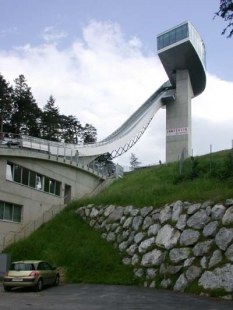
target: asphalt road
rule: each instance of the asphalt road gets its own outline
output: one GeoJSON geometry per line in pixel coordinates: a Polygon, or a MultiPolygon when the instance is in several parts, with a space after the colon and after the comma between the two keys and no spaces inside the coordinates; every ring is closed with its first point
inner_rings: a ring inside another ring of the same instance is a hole
{"type": "Polygon", "coordinates": [[[233,301],[215,299],[179,293],[171,291],[161,290],[132,286],[118,286],[96,285],[72,284],[63,284],[58,287],[49,287],[38,293],[31,290],[14,290],[8,293],[4,292],[2,285],[0,283],[0,310],[51,310],[53,309],[72,310],[136,310],[140,309],[147,310],[223,310],[233,310],[233,301]]]}

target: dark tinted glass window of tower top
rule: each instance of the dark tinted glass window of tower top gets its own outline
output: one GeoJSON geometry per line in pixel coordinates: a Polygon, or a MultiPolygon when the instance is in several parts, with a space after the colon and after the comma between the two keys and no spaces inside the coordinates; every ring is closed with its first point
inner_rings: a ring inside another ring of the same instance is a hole
{"type": "Polygon", "coordinates": [[[186,23],[176,28],[157,37],[157,50],[159,50],[170,45],[182,40],[188,37],[188,23],[186,23]]]}

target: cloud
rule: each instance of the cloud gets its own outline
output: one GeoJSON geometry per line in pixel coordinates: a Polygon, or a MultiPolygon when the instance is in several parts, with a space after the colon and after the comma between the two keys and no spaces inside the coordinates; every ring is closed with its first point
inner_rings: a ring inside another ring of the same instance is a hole
{"type": "Polygon", "coordinates": [[[61,30],[59,30],[52,26],[48,27],[46,27],[43,31],[42,35],[41,35],[44,40],[49,43],[50,42],[57,42],[63,38],[67,37],[67,33],[61,30]]]}
{"type": "MultiPolygon", "coordinates": [[[[55,31],[54,27],[48,27],[44,32],[45,43],[37,46],[26,45],[15,48],[6,54],[0,51],[1,72],[8,81],[12,82],[20,74],[24,74],[39,106],[43,107],[51,94],[54,96],[62,114],[76,116],[82,124],[90,123],[97,128],[98,140],[105,138],[121,125],[151,94],[168,79],[155,51],[145,56],[143,49],[143,42],[138,37],[126,38],[119,25],[113,23],[92,21],[87,25],[83,27],[82,37],[74,40],[71,45],[65,48],[57,48],[57,41],[67,35],[55,31]]],[[[232,83],[223,81],[217,77],[207,74],[207,87],[203,94],[193,100],[192,104],[193,126],[193,147],[196,153],[204,153],[208,152],[210,142],[214,144],[215,150],[227,148],[233,131],[232,101],[231,96],[232,83]]],[[[165,110],[160,110],[155,116],[145,133],[132,149],[114,161],[124,165],[129,165],[130,152],[135,153],[141,163],[146,164],[156,163],[160,160],[165,161],[165,110]]]]}
{"type": "Polygon", "coordinates": [[[12,27],[7,29],[2,29],[0,32],[0,37],[5,37],[9,35],[19,34],[18,33],[18,28],[16,27],[12,27]]]}
{"type": "Polygon", "coordinates": [[[197,117],[204,120],[210,120],[215,123],[218,124],[226,122],[232,120],[232,113],[231,113],[233,101],[232,96],[232,86],[233,82],[228,82],[221,79],[213,75],[207,73],[207,85],[205,90],[201,96],[193,100],[193,116],[197,117]]]}

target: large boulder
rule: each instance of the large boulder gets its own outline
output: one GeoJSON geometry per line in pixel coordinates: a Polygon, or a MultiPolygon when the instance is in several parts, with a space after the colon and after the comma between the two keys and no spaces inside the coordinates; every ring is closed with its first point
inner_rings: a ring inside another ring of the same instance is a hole
{"type": "Polygon", "coordinates": [[[233,224],[233,206],[232,206],[228,208],[225,213],[222,219],[223,226],[224,225],[228,225],[233,224]]]}
{"type": "Polygon", "coordinates": [[[154,222],[154,221],[151,217],[147,216],[146,216],[143,222],[142,230],[143,229],[144,230],[150,227],[154,222]]]}
{"type": "Polygon", "coordinates": [[[189,283],[190,282],[191,282],[195,280],[200,277],[201,273],[202,273],[202,269],[199,267],[195,266],[191,266],[187,269],[186,273],[186,277],[189,283]]]}
{"type": "Polygon", "coordinates": [[[141,226],[141,225],[143,221],[143,217],[141,216],[138,216],[134,217],[132,224],[132,227],[134,231],[138,231],[140,226],[141,226]]]}
{"type": "Polygon", "coordinates": [[[151,245],[155,244],[155,237],[151,237],[151,238],[145,240],[140,243],[139,247],[138,251],[139,249],[139,253],[145,253],[148,248],[152,246],[151,245]]]}
{"type": "Polygon", "coordinates": [[[143,255],[141,263],[142,266],[152,267],[153,266],[160,266],[164,259],[164,253],[161,251],[156,249],[143,255]]]}
{"type": "Polygon", "coordinates": [[[225,212],[226,208],[225,206],[218,204],[217,204],[212,208],[211,215],[212,219],[214,220],[218,220],[222,219],[223,216],[225,212]]]}
{"type": "Polygon", "coordinates": [[[206,237],[214,237],[216,235],[219,225],[219,221],[214,221],[209,223],[204,227],[203,231],[203,235],[206,237]]]}
{"type": "Polygon", "coordinates": [[[148,228],[148,236],[153,236],[157,235],[158,232],[161,227],[162,226],[158,223],[156,223],[152,225],[148,228]]]}
{"type": "Polygon", "coordinates": [[[182,231],[186,228],[187,218],[187,214],[181,214],[178,219],[176,226],[176,228],[182,231]]]}
{"type": "Polygon", "coordinates": [[[159,219],[161,224],[163,224],[169,220],[170,220],[172,215],[171,211],[171,207],[169,206],[165,206],[165,208],[164,208],[160,211],[160,215],[159,219]]]}
{"type": "Polygon", "coordinates": [[[124,209],[123,207],[118,207],[116,208],[112,211],[108,217],[107,221],[109,222],[113,222],[117,221],[121,219],[123,215],[124,209]]]}
{"type": "Polygon", "coordinates": [[[188,282],[184,274],[181,274],[177,281],[176,281],[175,285],[173,289],[176,291],[184,292],[185,289],[188,284],[188,282]]]}
{"type": "Polygon", "coordinates": [[[220,229],[215,238],[215,242],[220,249],[222,250],[226,250],[228,246],[231,242],[233,239],[233,229],[231,228],[226,228],[224,227],[220,229]]]}
{"type": "Polygon", "coordinates": [[[146,217],[153,209],[153,207],[151,206],[147,207],[145,207],[140,210],[141,216],[146,217]]]}
{"type": "Polygon", "coordinates": [[[199,280],[198,284],[206,289],[224,289],[228,292],[232,292],[233,290],[233,265],[227,263],[224,267],[220,268],[216,268],[215,270],[211,271],[206,271],[204,272],[199,280]]]}
{"type": "Polygon", "coordinates": [[[210,221],[210,217],[209,217],[204,209],[202,209],[198,211],[188,219],[187,224],[188,227],[196,229],[201,229],[210,221]]]}
{"type": "Polygon", "coordinates": [[[187,213],[188,215],[192,215],[196,212],[201,208],[201,204],[199,202],[198,204],[194,204],[188,207],[187,213]]]}
{"type": "Polygon", "coordinates": [[[104,214],[104,216],[107,217],[115,210],[115,206],[114,205],[110,205],[105,209],[104,214]]]}
{"type": "Polygon", "coordinates": [[[209,264],[209,268],[212,268],[218,264],[222,261],[222,253],[221,251],[217,249],[217,250],[214,251],[210,259],[209,264]]]}
{"type": "Polygon", "coordinates": [[[167,249],[171,249],[172,247],[176,246],[179,240],[180,234],[180,232],[168,224],[166,224],[159,230],[157,236],[156,235],[156,240],[155,242],[157,246],[167,249]]]}
{"type": "Polygon", "coordinates": [[[125,228],[129,228],[132,222],[133,218],[134,217],[128,217],[125,221],[123,225],[124,230],[125,228]]]}
{"type": "Polygon", "coordinates": [[[203,256],[208,253],[209,253],[214,242],[213,240],[207,240],[209,241],[200,242],[195,245],[193,249],[193,254],[196,256],[203,256]]]}
{"type": "Polygon", "coordinates": [[[225,255],[229,261],[230,260],[232,263],[233,261],[233,244],[229,246],[225,253],[225,255]]]}
{"type": "Polygon", "coordinates": [[[183,210],[183,203],[182,201],[178,201],[174,203],[172,213],[172,220],[173,222],[177,222],[183,210]]]}
{"type": "Polygon", "coordinates": [[[180,237],[180,244],[183,246],[187,246],[195,244],[198,240],[200,236],[200,233],[197,231],[192,229],[188,229],[183,231],[180,237]]]}
{"type": "Polygon", "coordinates": [[[191,249],[186,247],[184,248],[173,248],[169,253],[169,255],[171,262],[176,263],[177,263],[184,260],[188,258],[191,252],[191,249]]]}
{"type": "Polygon", "coordinates": [[[134,242],[138,244],[140,241],[141,243],[141,241],[144,237],[146,233],[144,232],[141,232],[137,233],[134,237],[134,242]]]}

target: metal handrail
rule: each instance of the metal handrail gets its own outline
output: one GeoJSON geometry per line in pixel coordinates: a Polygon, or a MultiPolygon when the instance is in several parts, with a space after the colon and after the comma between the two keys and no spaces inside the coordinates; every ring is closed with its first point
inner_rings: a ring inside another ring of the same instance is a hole
{"type": "Polygon", "coordinates": [[[0,140],[0,147],[4,147],[8,148],[15,147],[23,148],[27,150],[28,149],[31,151],[42,152],[48,154],[48,158],[51,159],[55,156],[57,160],[62,159],[66,163],[76,166],[81,169],[87,170],[103,177],[105,177],[108,175],[108,171],[104,171],[103,166],[101,172],[95,160],[88,164],[84,165],[84,155],[76,150],[77,145],[68,144],[50,141],[34,137],[24,135],[20,134],[16,134],[5,132],[0,133],[0,137],[3,137],[0,140]],[[53,153],[50,152],[53,147],[53,153]]]}

